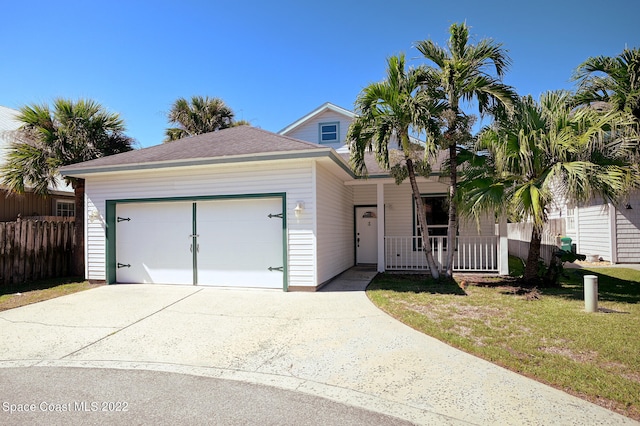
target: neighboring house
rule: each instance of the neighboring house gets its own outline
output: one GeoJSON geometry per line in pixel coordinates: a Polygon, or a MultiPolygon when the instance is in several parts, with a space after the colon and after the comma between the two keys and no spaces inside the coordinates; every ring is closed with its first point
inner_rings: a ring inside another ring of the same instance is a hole
{"type": "Polygon", "coordinates": [[[604,203],[601,199],[595,199],[590,202],[577,205],[564,203],[550,212],[550,219],[562,219],[562,234],[572,238],[572,243],[576,245],[576,252],[586,255],[588,259],[600,259],[614,263],[640,263],[640,192],[636,191],[630,195],[628,200],[619,204],[604,203]]]}
{"type": "MultiPolygon", "coordinates": [[[[75,206],[73,190],[61,180],[57,188],[50,188],[51,196],[45,197],[28,192],[20,195],[11,193],[0,185],[0,222],[15,221],[17,217],[68,216],[75,216],[75,206]]],[[[20,112],[0,105],[0,164],[4,164],[11,139],[11,133],[18,129],[21,124],[17,117],[20,112]]]]}
{"type": "MultiPolygon", "coordinates": [[[[144,282],[259,287],[313,291],[352,266],[359,264],[373,265],[379,270],[426,270],[409,182],[398,185],[369,158],[370,179],[358,178],[349,167],[345,135],[354,114],[331,104],[325,104],[277,134],[247,126],[236,127],[73,165],[61,169],[63,175],[85,178],[86,188],[86,275],[88,279],[110,283],[144,282]]],[[[494,220],[486,220],[478,229],[474,223],[462,225],[456,246],[455,270],[506,272],[506,222],[504,236],[496,236],[494,220]]],[[[430,231],[435,258],[441,260],[448,247],[442,229],[446,235],[446,181],[435,171],[430,178],[418,178],[433,227],[430,231]]]]}

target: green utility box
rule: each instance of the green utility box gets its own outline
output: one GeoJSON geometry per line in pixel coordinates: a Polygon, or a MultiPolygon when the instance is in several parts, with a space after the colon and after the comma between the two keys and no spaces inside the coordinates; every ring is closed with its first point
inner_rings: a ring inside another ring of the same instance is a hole
{"type": "Polygon", "coordinates": [[[560,249],[562,250],[571,252],[572,250],[572,239],[568,237],[561,237],[560,240],[561,244],[560,249]]]}

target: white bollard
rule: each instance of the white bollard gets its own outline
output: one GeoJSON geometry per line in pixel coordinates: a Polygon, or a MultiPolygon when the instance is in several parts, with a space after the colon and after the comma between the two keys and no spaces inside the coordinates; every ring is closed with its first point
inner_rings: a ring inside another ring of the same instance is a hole
{"type": "Polygon", "coordinates": [[[598,312],[598,277],[594,275],[584,275],[584,292],[585,312],[598,312]]]}

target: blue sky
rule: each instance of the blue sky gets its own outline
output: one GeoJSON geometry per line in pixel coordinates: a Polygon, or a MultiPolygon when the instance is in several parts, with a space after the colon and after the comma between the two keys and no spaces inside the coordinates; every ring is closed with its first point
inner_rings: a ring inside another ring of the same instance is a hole
{"type": "Polygon", "coordinates": [[[34,0],[27,2],[3,2],[0,29],[0,105],[16,108],[33,103],[50,103],[55,97],[94,99],[124,118],[129,134],[143,147],[161,143],[167,123],[166,114],[175,98],[199,95],[222,98],[236,113],[236,118],[250,121],[255,126],[276,132],[327,101],[352,110],[355,97],[369,83],[383,79],[387,56],[404,52],[414,66],[422,62],[412,44],[426,38],[444,46],[451,23],[466,21],[475,39],[492,38],[507,48],[513,62],[504,82],[515,87],[519,94],[537,96],[546,90],[572,89],[571,73],[586,57],[600,55],[615,56],[627,47],[640,47],[638,20],[640,4],[639,0],[564,0],[512,1],[328,0],[310,2],[282,0],[262,1],[247,0],[223,1],[145,1],[141,0],[51,1],[34,0]]]}

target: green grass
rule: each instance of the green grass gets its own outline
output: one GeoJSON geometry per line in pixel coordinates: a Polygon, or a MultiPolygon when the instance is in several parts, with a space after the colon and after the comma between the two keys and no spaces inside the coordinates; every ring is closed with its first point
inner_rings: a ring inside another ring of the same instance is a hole
{"type": "Polygon", "coordinates": [[[599,268],[590,270],[568,270],[560,288],[544,289],[529,294],[539,298],[532,298],[512,287],[512,283],[489,279],[481,279],[474,285],[474,278],[464,277],[468,284],[465,291],[457,283],[435,282],[426,276],[383,274],[378,276],[367,289],[367,294],[375,304],[399,320],[424,333],[437,338],[455,347],[633,418],[640,420],[640,271],[620,268],[599,268]],[[586,273],[599,276],[599,313],[584,312],[583,289],[583,277],[586,273]]]}
{"type": "Polygon", "coordinates": [[[97,284],[91,284],[83,279],[79,278],[57,278],[53,279],[43,280],[23,284],[17,289],[5,289],[0,291],[0,311],[11,309],[69,294],[97,287],[97,284]]]}

